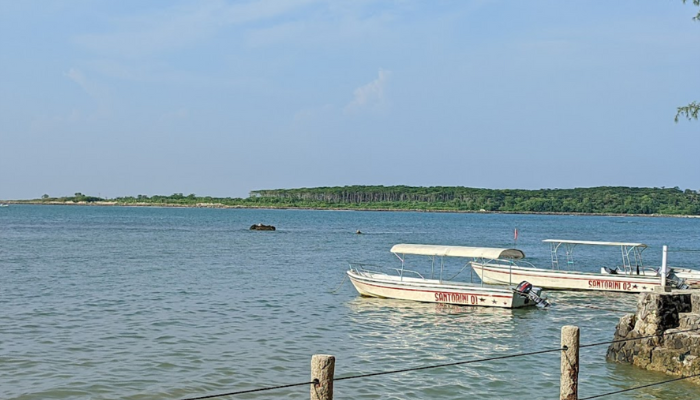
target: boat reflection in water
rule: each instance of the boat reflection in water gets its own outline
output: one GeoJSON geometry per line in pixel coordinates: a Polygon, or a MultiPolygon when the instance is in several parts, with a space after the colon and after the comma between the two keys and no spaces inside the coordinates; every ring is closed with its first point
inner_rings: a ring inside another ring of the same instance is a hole
{"type": "MultiPolygon", "coordinates": [[[[521,344],[546,340],[556,343],[560,340],[558,330],[538,330],[543,314],[550,315],[547,311],[534,307],[516,309],[473,307],[446,304],[413,302],[404,300],[358,297],[345,303],[350,310],[348,317],[353,329],[349,331],[348,338],[358,350],[352,359],[347,361],[355,373],[369,373],[415,367],[420,368],[428,366],[480,359],[526,351],[521,344]]],[[[507,361],[498,361],[459,365],[444,368],[428,369],[421,373],[391,375],[363,385],[381,385],[387,381],[394,385],[408,385],[418,393],[415,398],[435,398],[437,392],[444,391],[444,398],[450,398],[459,387],[445,386],[445,382],[459,386],[470,387],[477,377],[484,392],[492,392],[494,384],[498,385],[503,379],[503,369],[512,367],[507,361]],[[434,375],[439,373],[439,379],[433,379],[434,375]]],[[[535,369],[540,368],[532,359],[523,359],[518,362],[519,368],[535,369]]]]}

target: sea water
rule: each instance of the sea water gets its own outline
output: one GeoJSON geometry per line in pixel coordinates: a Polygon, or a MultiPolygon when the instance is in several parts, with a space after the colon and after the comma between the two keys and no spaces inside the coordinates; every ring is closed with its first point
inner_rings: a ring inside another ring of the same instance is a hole
{"type": "MultiPolygon", "coordinates": [[[[395,267],[401,264],[389,250],[395,243],[415,243],[520,248],[535,265],[549,267],[551,254],[543,239],[568,239],[641,242],[650,246],[643,254],[646,264],[660,266],[662,245],[669,245],[669,264],[699,268],[700,219],[680,218],[287,210],[11,205],[0,210],[0,399],[184,399],[310,381],[310,357],[316,353],[336,356],[335,378],[492,358],[559,348],[561,326],[574,324],[581,328],[581,345],[611,341],[618,318],[635,310],[637,295],[595,292],[548,292],[552,308],[515,310],[437,305],[360,297],[345,277],[348,262],[362,262],[395,267]],[[276,225],[275,232],[248,230],[255,223],[276,225]]],[[[336,399],[465,399],[559,398],[560,352],[553,352],[334,382],[336,399]]],[[[675,378],[605,361],[607,345],[581,348],[579,397],[588,397],[675,378]]],[[[700,399],[700,386],[680,381],[609,396],[616,399],[700,399]]],[[[619,265],[620,249],[576,248],[582,268],[619,265]]],[[[227,397],[246,399],[309,399],[308,385],[227,397]]]]}

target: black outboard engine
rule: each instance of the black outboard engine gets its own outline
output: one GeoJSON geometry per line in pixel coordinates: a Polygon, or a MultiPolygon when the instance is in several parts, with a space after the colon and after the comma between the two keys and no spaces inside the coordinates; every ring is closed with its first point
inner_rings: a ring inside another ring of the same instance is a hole
{"type": "Polygon", "coordinates": [[[550,305],[545,299],[541,298],[538,294],[539,290],[533,290],[533,285],[526,281],[522,281],[514,290],[521,295],[533,301],[537,305],[543,307],[547,307],[550,305]]]}
{"type": "Polygon", "coordinates": [[[690,287],[683,278],[677,276],[673,270],[674,269],[670,269],[666,276],[667,277],[667,281],[671,283],[672,285],[673,286],[679,289],[684,290],[690,289],[690,287]]]}

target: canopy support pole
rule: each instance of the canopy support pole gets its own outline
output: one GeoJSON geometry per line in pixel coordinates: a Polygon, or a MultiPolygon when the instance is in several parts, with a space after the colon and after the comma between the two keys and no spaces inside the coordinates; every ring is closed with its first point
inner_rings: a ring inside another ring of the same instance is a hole
{"type": "Polygon", "coordinates": [[[662,260],[661,273],[660,271],[661,277],[661,288],[665,288],[667,283],[666,281],[668,271],[667,260],[667,254],[668,250],[667,245],[663,245],[662,248],[662,260]]]}

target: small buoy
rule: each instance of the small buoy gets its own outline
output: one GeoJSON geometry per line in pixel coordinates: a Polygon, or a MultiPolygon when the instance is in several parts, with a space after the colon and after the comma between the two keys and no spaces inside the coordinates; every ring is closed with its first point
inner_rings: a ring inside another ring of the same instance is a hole
{"type": "Polygon", "coordinates": [[[359,229],[358,231],[357,229],[356,234],[362,234],[362,233],[359,229]]]}

